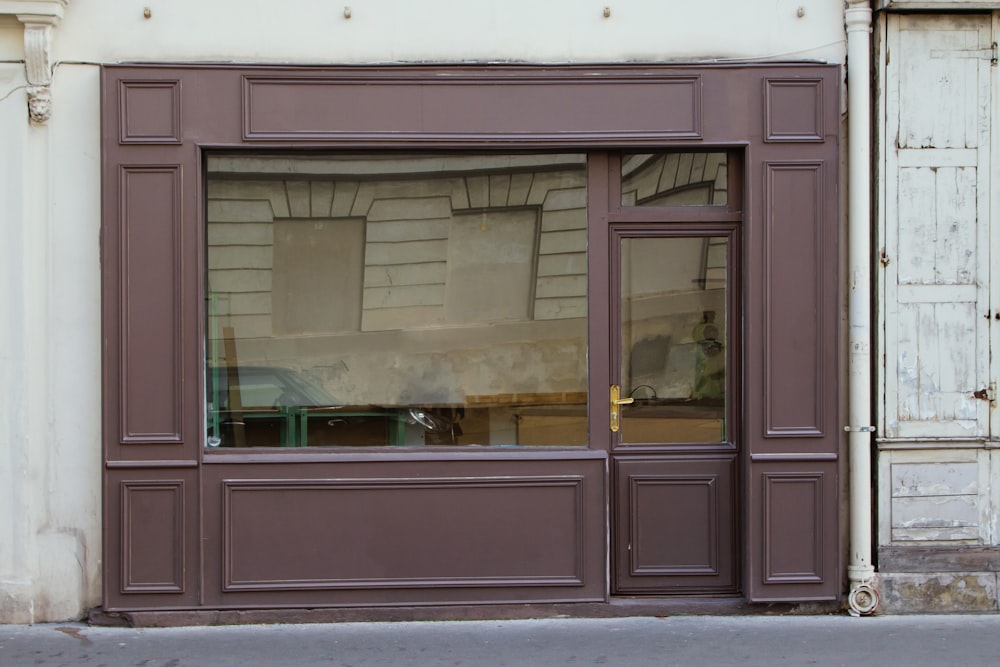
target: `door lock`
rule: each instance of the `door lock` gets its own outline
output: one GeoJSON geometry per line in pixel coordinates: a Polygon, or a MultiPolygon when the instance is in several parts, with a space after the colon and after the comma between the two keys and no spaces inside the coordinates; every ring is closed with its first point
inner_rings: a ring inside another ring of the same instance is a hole
{"type": "Polygon", "coordinates": [[[620,428],[620,406],[633,403],[635,399],[630,397],[624,399],[620,397],[621,390],[619,385],[611,385],[610,390],[610,428],[612,432],[618,432],[620,428]]]}

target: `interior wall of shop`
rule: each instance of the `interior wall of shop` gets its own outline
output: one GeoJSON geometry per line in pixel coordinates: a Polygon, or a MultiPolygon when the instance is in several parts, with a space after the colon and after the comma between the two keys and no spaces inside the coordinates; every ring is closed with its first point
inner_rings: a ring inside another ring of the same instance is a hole
{"type": "Polygon", "coordinates": [[[39,622],[77,618],[100,602],[101,534],[100,509],[101,452],[100,203],[99,64],[119,62],[247,62],[310,64],[415,63],[536,63],[701,62],[733,59],[845,61],[842,0],[780,0],[767,4],[720,0],[707,18],[700,2],[668,3],[657,0],[581,3],[577,0],[513,0],[470,3],[459,0],[359,0],[350,4],[310,0],[287,4],[232,0],[123,3],[118,0],[71,0],[52,36],[52,118],[44,125],[29,124],[26,107],[23,26],[13,15],[0,14],[0,310],[0,364],[4,376],[0,397],[0,623],[39,622]]]}

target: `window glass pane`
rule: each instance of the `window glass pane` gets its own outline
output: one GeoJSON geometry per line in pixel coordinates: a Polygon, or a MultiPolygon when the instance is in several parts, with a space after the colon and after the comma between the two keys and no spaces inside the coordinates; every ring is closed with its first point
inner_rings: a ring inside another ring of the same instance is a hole
{"type": "Polygon", "coordinates": [[[621,206],[724,206],[728,203],[727,190],[727,152],[667,152],[622,155],[621,206]]]}
{"type": "Polygon", "coordinates": [[[207,162],[207,442],[210,447],[266,446],[585,445],[587,441],[586,165],[584,155],[379,155],[334,156],[214,155],[207,162]]]}
{"type": "Polygon", "coordinates": [[[725,440],[726,361],[727,357],[726,310],[727,240],[722,237],[692,238],[623,238],[621,251],[622,395],[635,399],[633,404],[621,406],[621,442],[626,443],[720,442],[725,440]]]}

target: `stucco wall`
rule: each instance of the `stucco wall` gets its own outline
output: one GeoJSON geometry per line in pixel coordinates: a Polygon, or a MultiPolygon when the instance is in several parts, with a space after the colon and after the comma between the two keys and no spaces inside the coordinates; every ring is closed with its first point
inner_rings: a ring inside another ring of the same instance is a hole
{"type": "MultiPolygon", "coordinates": [[[[27,622],[72,618],[99,598],[100,538],[100,443],[99,210],[98,71],[94,67],[66,66],[57,71],[55,85],[70,106],[43,127],[29,127],[23,94],[16,93],[0,103],[0,173],[2,234],[0,248],[0,364],[4,379],[0,390],[0,621],[27,622]]],[[[23,82],[23,67],[6,63],[0,67],[0,80],[6,92],[23,82]]]]}
{"type": "Polygon", "coordinates": [[[719,0],[711,3],[632,0],[583,3],[578,0],[516,0],[472,2],[465,0],[386,0],[267,2],[256,0],[180,0],[125,3],[118,0],[71,0],[53,34],[53,114],[46,125],[29,125],[26,111],[23,31],[15,17],[0,14],[0,313],[0,366],[5,380],[0,385],[0,622],[41,622],[76,618],[100,601],[100,470],[100,209],[99,64],[131,61],[220,61],[288,63],[703,61],[721,59],[811,59],[840,63],[845,55],[842,0],[777,0],[771,3],[719,0]]]}
{"type": "Polygon", "coordinates": [[[838,0],[777,0],[767,3],[726,0],[703,2],[623,0],[587,3],[576,0],[518,0],[474,2],[463,0],[346,0],[338,3],[314,0],[279,3],[260,0],[180,0],[125,3],[115,0],[71,0],[55,50],[57,59],[108,61],[191,60],[271,62],[521,61],[601,61],[770,57],[840,61],[843,38],[843,3],[838,0]],[[345,4],[351,8],[351,19],[344,18],[345,4]],[[142,8],[150,7],[151,17],[145,20],[142,8]],[[610,17],[604,18],[604,6],[610,7],[610,17]]]}

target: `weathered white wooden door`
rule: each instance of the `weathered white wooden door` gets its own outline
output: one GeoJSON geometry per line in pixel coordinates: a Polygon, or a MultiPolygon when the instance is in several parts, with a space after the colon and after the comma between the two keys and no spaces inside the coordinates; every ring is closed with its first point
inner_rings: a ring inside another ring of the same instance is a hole
{"type": "MultiPolygon", "coordinates": [[[[1000,110],[1000,73],[998,45],[1000,38],[1000,12],[994,11],[992,15],[992,51],[990,81],[992,96],[990,110],[990,159],[991,175],[989,194],[990,209],[989,232],[989,313],[992,319],[986,319],[990,326],[990,346],[991,354],[988,389],[990,420],[989,439],[993,441],[1000,439],[1000,409],[997,402],[1000,397],[997,393],[1000,380],[1000,269],[994,267],[1000,267],[1000,186],[996,181],[1000,176],[1000,110]]],[[[1000,492],[993,490],[991,511],[992,517],[990,542],[995,544],[1000,537],[1000,517],[994,508],[1000,504],[1000,492]]],[[[994,450],[991,454],[991,479],[997,479],[1000,472],[1000,462],[994,450]]]]}
{"type": "Polygon", "coordinates": [[[1000,333],[1000,292],[990,271],[991,259],[1000,256],[991,246],[991,155],[997,142],[992,136],[995,22],[989,14],[945,16],[899,15],[889,16],[885,92],[885,227],[882,242],[882,300],[885,316],[879,349],[885,364],[883,407],[879,432],[884,441],[976,441],[1000,434],[997,424],[991,425],[991,378],[1000,377],[995,366],[991,371],[991,329],[1000,333]]]}

